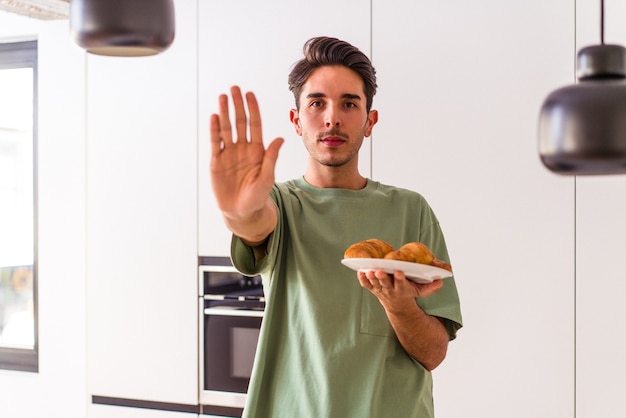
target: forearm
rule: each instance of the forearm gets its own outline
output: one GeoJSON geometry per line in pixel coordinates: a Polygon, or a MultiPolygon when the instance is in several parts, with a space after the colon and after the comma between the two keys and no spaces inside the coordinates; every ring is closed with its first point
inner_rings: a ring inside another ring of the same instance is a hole
{"type": "Polygon", "coordinates": [[[393,309],[390,308],[386,309],[387,315],[392,326],[401,344],[410,356],[422,364],[427,370],[432,371],[443,361],[446,355],[449,338],[446,330],[440,319],[429,315],[422,310],[417,304],[413,303],[411,306],[407,306],[401,309],[397,307],[393,309]]]}
{"type": "Polygon", "coordinates": [[[263,243],[275,228],[277,224],[277,210],[272,200],[268,198],[264,206],[260,209],[247,214],[243,214],[223,212],[223,215],[226,225],[232,233],[240,238],[248,245],[253,246],[263,243]]]}

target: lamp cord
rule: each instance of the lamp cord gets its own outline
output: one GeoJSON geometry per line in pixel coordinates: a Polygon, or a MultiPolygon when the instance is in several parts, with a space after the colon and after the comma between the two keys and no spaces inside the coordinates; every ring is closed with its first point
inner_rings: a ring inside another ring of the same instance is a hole
{"type": "Polygon", "coordinates": [[[601,32],[600,36],[601,40],[601,44],[604,45],[604,27],[605,23],[604,8],[604,0],[601,0],[601,7],[600,20],[601,18],[600,26],[601,32]]]}

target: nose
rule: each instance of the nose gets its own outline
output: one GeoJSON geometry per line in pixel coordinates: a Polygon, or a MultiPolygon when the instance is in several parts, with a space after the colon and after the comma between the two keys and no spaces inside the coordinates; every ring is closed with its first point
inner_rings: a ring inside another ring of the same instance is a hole
{"type": "Polygon", "coordinates": [[[340,126],[341,122],[340,118],[339,111],[331,107],[329,107],[326,113],[325,118],[325,125],[327,128],[336,127],[340,126]]]}

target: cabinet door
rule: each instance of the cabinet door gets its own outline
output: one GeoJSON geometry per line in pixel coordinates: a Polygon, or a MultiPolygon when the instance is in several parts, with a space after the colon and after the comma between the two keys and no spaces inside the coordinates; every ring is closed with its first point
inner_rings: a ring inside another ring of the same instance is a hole
{"type": "MultiPolygon", "coordinates": [[[[576,184],[576,302],[576,376],[577,418],[592,418],[596,417],[613,418],[621,417],[626,407],[624,376],[626,372],[626,338],[619,325],[624,316],[624,296],[626,292],[626,284],[624,270],[624,255],[626,251],[626,176],[610,176],[578,177],[576,184]]],[[[577,2],[577,34],[579,47],[600,43],[599,33],[600,10],[598,1],[582,0],[577,2]]],[[[606,10],[606,22],[605,43],[626,45],[626,29],[622,23],[626,13],[626,3],[618,0],[607,0],[605,4],[606,10]]]]}
{"type": "Polygon", "coordinates": [[[619,323],[624,316],[624,296],[626,292],[626,282],[624,278],[624,263],[626,227],[626,177],[610,176],[606,178],[580,178],[577,182],[577,246],[576,302],[577,325],[576,329],[577,413],[580,418],[604,417],[617,418],[623,415],[626,404],[623,394],[625,385],[623,377],[626,372],[626,361],[623,354],[626,350],[626,338],[620,329],[619,323]]]}
{"type": "Polygon", "coordinates": [[[438,418],[461,417],[573,417],[574,355],[574,209],[574,179],[555,176],[542,167],[537,154],[537,119],[542,100],[555,88],[573,81],[574,18],[571,0],[511,2],[481,0],[472,2],[392,2],[373,0],[373,54],[378,71],[380,88],[376,105],[380,111],[379,123],[374,130],[373,171],[375,179],[421,192],[432,205],[445,233],[459,290],[465,326],[450,345],[447,358],[435,372],[435,406],[438,418]]]}
{"type": "Polygon", "coordinates": [[[200,415],[196,414],[161,410],[134,408],[104,405],[90,405],[89,410],[89,418],[112,418],[110,417],[120,418],[196,418],[200,415]]]}
{"type": "Polygon", "coordinates": [[[197,223],[196,120],[196,8],[193,2],[177,1],[176,6],[176,38],[171,48],[159,56],[136,58],[87,57],[87,133],[88,337],[89,393],[94,395],[190,404],[198,402],[197,223]]]}
{"type": "MultiPolygon", "coordinates": [[[[200,255],[229,255],[230,234],[223,224],[222,218],[213,198],[208,171],[210,151],[208,126],[210,114],[217,112],[217,99],[219,94],[228,93],[231,85],[238,85],[245,91],[253,91],[257,96],[262,114],[265,145],[278,136],[285,138],[276,169],[276,181],[283,181],[303,175],[306,164],[306,151],[289,120],[289,110],[295,107],[294,97],[287,87],[287,77],[292,65],[301,57],[304,42],[314,36],[334,36],[350,41],[370,56],[370,2],[366,0],[352,0],[344,1],[322,0],[307,8],[284,0],[272,1],[272,3],[237,0],[222,2],[200,0],[199,21],[199,172],[199,245],[200,255]]],[[[364,175],[370,176],[370,142],[366,140],[360,155],[360,167],[364,175]]]]}

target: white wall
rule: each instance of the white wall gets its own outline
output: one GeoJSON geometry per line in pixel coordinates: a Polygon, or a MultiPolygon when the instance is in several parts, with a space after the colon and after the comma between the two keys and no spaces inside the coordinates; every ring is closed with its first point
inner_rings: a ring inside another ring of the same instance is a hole
{"type": "Polygon", "coordinates": [[[446,361],[434,372],[436,410],[439,417],[522,418],[526,417],[563,418],[574,416],[574,179],[552,176],[541,164],[537,152],[537,118],[541,103],[551,89],[572,81],[572,57],[574,53],[574,8],[571,0],[510,2],[479,0],[471,2],[408,2],[392,7],[382,0],[374,2],[373,56],[379,75],[380,92],[374,100],[381,113],[373,137],[373,175],[379,180],[417,190],[429,200],[439,218],[446,238],[460,294],[465,326],[450,345],[446,361]],[[393,30],[382,30],[393,22],[393,30]]]}
{"type": "MultiPolygon", "coordinates": [[[[246,0],[235,0],[221,3],[200,0],[199,17],[199,133],[199,246],[200,254],[206,256],[222,256],[229,253],[231,235],[221,221],[221,215],[213,199],[208,177],[209,149],[208,115],[217,111],[217,98],[219,94],[228,93],[231,85],[239,85],[243,91],[251,90],[258,96],[263,122],[264,140],[266,144],[277,137],[284,137],[285,141],[280,151],[280,162],[276,169],[276,181],[283,181],[302,175],[306,164],[306,151],[289,120],[289,109],[295,107],[293,95],[287,88],[287,76],[290,67],[300,58],[303,44],[305,40],[320,33],[341,38],[360,46],[365,53],[369,54],[371,12],[368,0],[318,1],[313,9],[306,11],[306,19],[296,18],[293,4],[286,0],[274,0],[272,8],[266,2],[250,2],[246,0]],[[350,16],[351,24],[345,24],[345,16],[350,16]],[[270,20],[281,23],[274,25],[267,25],[270,20]]],[[[370,176],[371,155],[370,142],[365,142],[360,153],[360,168],[365,176],[370,176]]]]}
{"type": "Polygon", "coordinates": [[[89,55],[87,59],[87,163],[88,293],[89,393],[104,396],[189,404],[197,403],[198,395],[197,174],[197,6],[195,1],[181,1],[176,6],[176,41],[165,53],[149,57],[120,58],[89,55]]]}
{"type": "MultiPolygon", "coordinates": [[[[577,410],[579,417],[594,417],[615,418],[622,417],[626,408],[626,400],[623,395],[625,389],[626,359],[623,354],[626,350],[626,339],[620,329],[620,322],[624,315],[624,305],[623,298],[626,293],[626,285],[623,260],[626,249],[626,176],[606,176],[602,177],[580,177],[576,179],[576,356],[577,410]]],[[[581,47],[600,43],[599,16],[599,2],[590,0],[579,0],[577,4],[579,27],[576,40],[581,47]]],[[[618,0],[607,0],[605,4],[606,10],[605,42],[626,45],[626,27],[623,23],[626,18],[626,3],[618,0]]]]}
{"type": "MultiPolygon", "coordinates": [[[[361,41],[363,32],[371,31],[371,44],[358,45],[371,54],[379,74],[379,92],[374,101],[381,115],[372,140],[371,174],[376,179],[409,187],[423,193],[435,208],[445,232],[456,273],[466,325],[450,348],[447,361],[435,372],[437,417],[577,418],[616,417],[625,407],[623,399],[626,339],[619,332],[624,285],[621,262],[626,227],[623,177],[579,178],[556,176],[542,167],[537,155],[536,123],[541,102],[552,89],[574,82],[574,54],[580,46],[598,42],[597,7],[595,0],[530,1],[506,4],[496,1],[421,3],[373,1],[370,13],[359,9],[358,20],[345,9],[336,30],[361,41]]],[[[171,167],[181,168],[175,178],[189,178],[197,168],[202,184],[209,113],[216,111],[216,92],[224,91],[239,73],[244,88],[256,91],[269,126],[266,141],[278,135],[292,135],[287,122],[286,72],[307,36],[315,34],[315,20],[307,20],[308,10],[277,0],[257,10],[201,0],[179,0],[190,28],[182,29],[175,48],[184,65],[163,56],[166,67],[152,73],[146,62],[129,64],[90,58],[90,65],[94,94],[85,110],[85,56],[67,38],[67,22],[42,23],[0,14],[0,39],[31,37],[40,31],[40,342],[40,374],[0,371],[0,417],[85,416],[90,393],[87,384],[87,352],[103,356],[87,346],[87,272],[108,260],[87,257],[85,227],[89,216],[118,216],[110,212],[87,212],[86,130],[91,132],[91,156],[99,190],[90,197],[92,204],[106,198],[106,165],[131,137],[114,138],[107,148],[106,109],[99,99],[134,90],[130,80],[160,83],[168,95],[160,105],[152,95],[146,106],[150,115],[134,110],[133,102],[141,106],[146,90],[139,88],[111,114],[121,117],[132,110],[138,126],[168,113],[168,99],[173,93],[185,140],[171,167]],[[223,55],[256,47],[254,66],[228,70],[238,55],[223,55]],[[265,42],[282,53],[277,57],[257,53],[265,42]],[[190,152],[189,134],[199,141],[199,160],[190,152]],[[85,123],[86,112],[100,115],[89,127],[85,123]],[[197,77],[186,80],[178,96],[179,77],[197,77]],[[131,80],[120,68],[133,71],[131,80]],[[188,91],[197,84],[198,96],[188,91]],[[168,69],[180,71],[165,78],[168,69]],[[101,150],[107,159],[97,159],[101,150]]],[[[157,159],[147,163],[136,159],[137,169],[156,169],[165,160],[163,150],[177,140],[165,124],[133,146],[154,144],[157,159]]],[[[608,0],[607,41],[626,44],[623,1],[608,0]]],[[[188,220],[181,223],[185,240],[168,269],[179,263],[186,276],[191,271],[189,249],[203,246],[188,220]]],[[[280,177],[295,170],[302,149],[294,146],[281,151],[280,177]]],[[[185,207],[176,212],[194,217],[193,199],[185,183],[178,190],[165,179],[169,196],[183,196],[185,207]]],[[[194,298],[192,285],[158,282],[161,298],[171,285],[177,301],[194,298]]],[[[147,260],[150,248],[157,248],[162,258],[164,245],[141,238],[142,228],[131,231],[131,243],[144,246],[141,260],[147,260]]],[[[132,196],[132,183],[144,179],[145,173],[109,185],[115,197],[132,196]]],[[[120,257],[118,268],[140,268],[131,257],[120,257]]],[[[92,377],[91,387],[107,389],[113,384],[92,377]]],[[[141,205],[149,205],[158,195],[144,192],[141,205]]],[[[118,214],[126,222],[142,215],[132,211],[118,214]]],[[[201,228],[222,230],[216,217],[201,228]]],[[[208,243],[209,251],[221,251],[225,243],[208,243]]],[[[107,243],[91,235],[91,249],[107,243]]],[[[92,292],[95,308],[108,304],[92,292]]],[[[188,318],[192,309],[185,305],[181,312],[188,318]]],[[[187,391],[175,399],[189,400],[187,391]]],[[[107,407],[100,407],[101,416],[106,416],[107,407]]],[[[200,201],[200,218],[206,208],[200,201]]],[[[90,370],[106,370],[96,364],[90,370]]],[[[139,389],[130,395],[143,396],[139,389]]]]}
{"type": "Polygon", "coordinates": [[[32,19],[22,16],[2,11],[0,11],[0,38],[2,42],[16,42],[35,39],[40,29],[41,23],[39,20],[32,19]]]}
{"type": "Polygon", "coordinates": [[[39,276],[38,280],[39,350],[39,374],[0,371],[0,416],[13,418],[28,417],[82,417],[86,415],[86,384],[85,361],[86,356],[85,203],[85,140],[84,54],[68,40],[67,21],[44,23],[14,15],[0,13],[0,40],[12,40],[39,39],[39,132],[38,139],[39,223],[39,276]]]}

